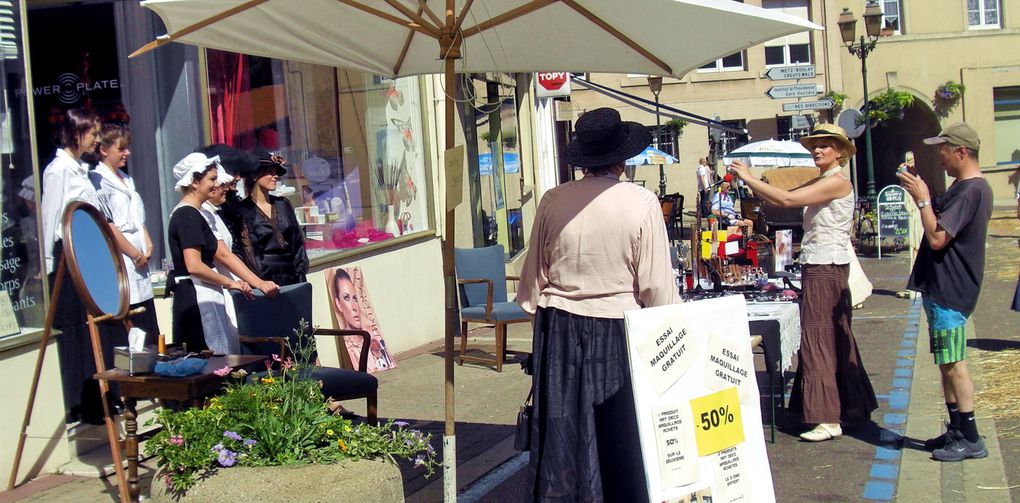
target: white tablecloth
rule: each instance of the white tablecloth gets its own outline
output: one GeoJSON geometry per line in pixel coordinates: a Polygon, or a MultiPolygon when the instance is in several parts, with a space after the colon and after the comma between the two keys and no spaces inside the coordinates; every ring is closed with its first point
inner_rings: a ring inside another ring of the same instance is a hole
{"type": "Polygon", "coordinates": [[[799,349],[801,337],[801,330],[798,304],[790,302],[749,302],[747,306],[748,317],[749,321],[769,320],[778,320],[780,327],[780,337],[781,369],[788,370],[792,364],[792,358],[799,349]]]}

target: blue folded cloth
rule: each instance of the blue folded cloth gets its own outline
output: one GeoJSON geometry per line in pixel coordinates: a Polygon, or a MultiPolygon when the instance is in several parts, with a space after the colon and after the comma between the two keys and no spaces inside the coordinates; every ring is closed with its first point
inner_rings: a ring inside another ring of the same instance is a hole
{"type": "Polygon", "coordinates": [[[200,373],[206,368],[207,360],[196,358],[179,358],[173,360],[162,362],[157,362],[153,370],[155,374],[168,377],[181,377],[188,376],[200,373]]]}

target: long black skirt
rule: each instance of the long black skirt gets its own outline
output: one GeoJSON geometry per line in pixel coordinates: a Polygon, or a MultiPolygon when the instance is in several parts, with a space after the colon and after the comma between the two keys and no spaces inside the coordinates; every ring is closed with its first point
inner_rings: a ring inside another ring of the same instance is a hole
{"type": "Polygon", "coordinates": [[[532,361],[534,394],[530,444],[529,481],[533,500],[547,502],[583,501],[588,502],[647,501],[647,494],[627,358],[627,351],[623,320],[585,317],[552,308],[538,309],[534,324],[534,336],[532,361]]]}

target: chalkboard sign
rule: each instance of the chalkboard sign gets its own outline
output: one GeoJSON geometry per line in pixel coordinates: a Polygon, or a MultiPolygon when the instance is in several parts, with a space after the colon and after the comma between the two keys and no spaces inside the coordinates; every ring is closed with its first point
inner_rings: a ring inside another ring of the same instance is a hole
{"type": "Polygon", "coordinates": [[[881,258],[881,247],[883,238],[892,239],[894,243],[903,243],[897,247],[907,246],[909,238],[909,216],[907,208],[909,194],[900,185],[891,185],[882,189],[878,195],[877,204],[878,233],[877,240],[879,258],[881,258]]]}

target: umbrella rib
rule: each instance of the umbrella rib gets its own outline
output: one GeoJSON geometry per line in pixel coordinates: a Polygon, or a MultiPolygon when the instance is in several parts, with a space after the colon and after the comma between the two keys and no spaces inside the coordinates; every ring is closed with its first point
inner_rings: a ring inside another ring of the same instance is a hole
{"type": "Polygon", "coordinates": [[[250,9],[268,1],[269,0],[251,0],[229,9],[179,30],[160,38],[146,44],[131,54],[129,58],[145,53],[181,37],[185,36],[209,25],[220,21],[226,18],[250,9]]]}
{"type": "Polygon", "coordinates": [[[399,25],[404,26],[412,30],[417,31],[437,39],[439,38],[439,33],[432,26],[424,26],[408,19],[404,19],[368,6],[353,0],[335,0],[338,2],[399,25]]]}
{"type": "MultiPolygon", "coordinates": [[[[408,33],[405,39],[403,46],[393,69],[393,75],[399,74],[399,71],[402,66],[405,59],[415,32],[412,30],[408,30],[408,33]]],[[[417,13],[420,15],[423,10],[427,9],[423,1],[420,5],[417,13]]]]}
{"type": "Polygon", "coordinates": [[[403,14],[411,20],[433,31],[438,33],[440,30],[439,26],[435,26],[429,23],[428,21],[421,17],[421,9],[416,13],[402,4],[397,0],[386,0],[386,3],[403,14]]]}
{"type": "Polygon", "coordinates": [[[473,3],[473,0],[466,0],[465,3],[461,9],[461,13],[456,20],[453,28],[453,32],[459,31],[463,25],[463,23],[468,14],[473,3]]]}
{"type": "MultiPolygon", "coordinates": [[[[562,0],[535,0],[527,4],[522,5],[474,26],[463,31],[464,38],[474,35],[502,24],[562,0]]],[[[461,16],[463,16],[467,10],[462,8],[461,16]]]]}
{"type": "Polygon", "coordinates": [[[669,75],[673,75],[673,71],[670,66],[660,59],[652,54],[640,45],[600,18],[590,11],[579,5],[573,0],[560,0],[593,23],[612,35],[617,39],[625,44],[665,71],[669,75]]]}
{"type": "Polygon", "coordinates": [[[438,17],[427,5],[427,0],[418,0],[419,6],[421,10],[419,12],[419,16],[423,12],[431,19],[435,26],[440,27],[444,26],[443,20],[438,17]]]}

